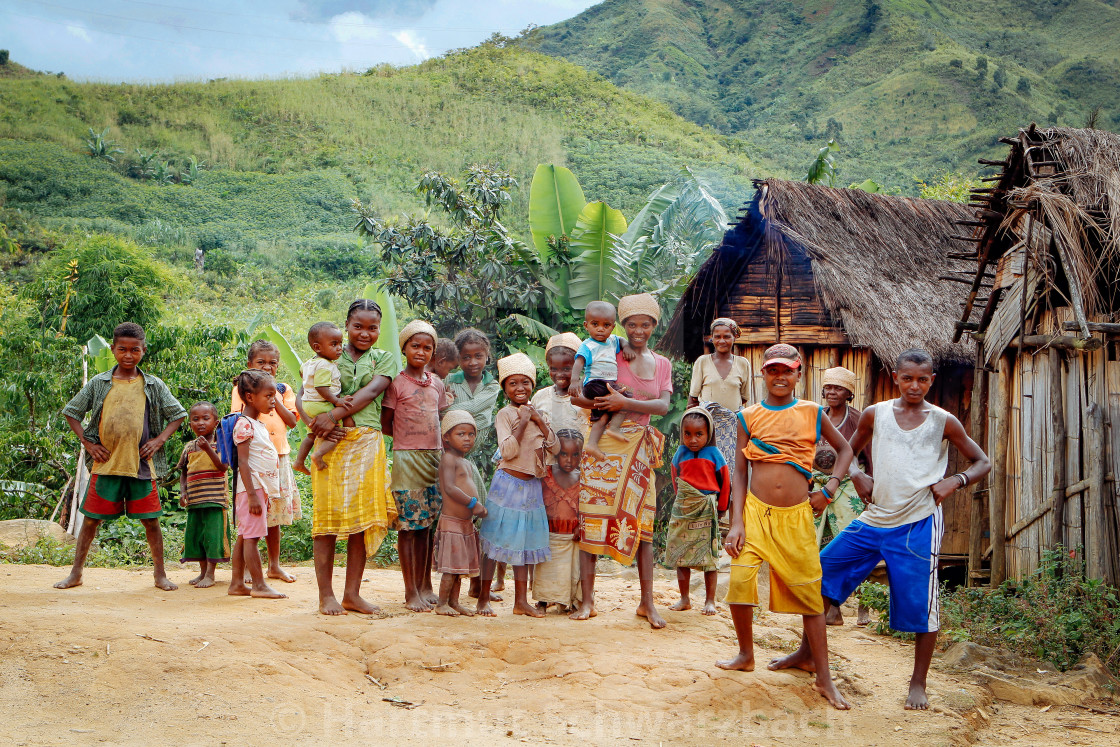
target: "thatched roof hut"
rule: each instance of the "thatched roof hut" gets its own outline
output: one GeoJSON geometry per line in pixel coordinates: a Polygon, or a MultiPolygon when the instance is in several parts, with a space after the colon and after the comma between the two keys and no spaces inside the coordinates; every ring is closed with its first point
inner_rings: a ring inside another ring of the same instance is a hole
{"type": "Polygon", "coordinates": [[[959,245],[952,241],[953,222],[973,217],[964,204],[873,194],[854,189],[836,189],[777,179],[756,180],[756,193],[736,225],[689,285],[662,339],[662,349],[691,358],[701,355],[708,322],[719,315],[735,318],[743,328],[741,343],[843,344],[872,349],[881,361],[891,361],[906,348],[925,347],[941,362],[963,362],[971,360],[971,349],[952,340],[956,322],[960,317],[960,275],[971,273],[975,265],[959,257],[959,245]],[[793,292],[806,279],[812,284],[808,294],[793,292]]]}
{"type": "MultiPolygon", "coordinates": [[[[758,377],[764,349],[778,340],[799,346],[805,365],[797,396],[818,400],[823,370],[841,364],[857,373],[856,408],[897,396],[889,368],[899,353],[911,347],[926,347],[938,359],[939,373],[930,399],[968,423],[972,378],[971,347],[952,340],[961,307],[960,299],[975,265],[960,257],[959,245],[952,240],[953,222],[972,218],[972,211],[960,204],[874,194],[852,189],[835,189],[776,179],[755,181],[756,193],[736,224],[690,283],[659,345],[660,349],[693,360],[704,353],[710,320],[723,316],[734,318],[742,330],[736,346],[756,371],[755,399],[766,393],[758,377]]],[[[947,512],[943,557],[963,561],[967,554],[970,493],[954,495],[947,512]]]]}
{"type": "Polygon", "coordinates": [[[1033,125],[1002,141],[1010,146],[1005,161],[980,161],[1001,171],[985,180],[991,185],[973,193],[975,216],[962,224],[973,229],[958,245],[972,247],[972,277],[957,335],[969,332],[977,343],[977,362],[989,372],[977,378],[975,436],[992,456],[988,509],[992,543],[986,550],[978,538],[971,550],[971,577],[983,578],[982,561],[991,553],[991,583],[1033,571],[1046,549],[1080,547],[1090,576],[1120,583],[1120,519],[1116,511],[1120,465],[1120,282],[1120,136],[1099,130],[1063,128],[1040,129],[1033,125]]]}

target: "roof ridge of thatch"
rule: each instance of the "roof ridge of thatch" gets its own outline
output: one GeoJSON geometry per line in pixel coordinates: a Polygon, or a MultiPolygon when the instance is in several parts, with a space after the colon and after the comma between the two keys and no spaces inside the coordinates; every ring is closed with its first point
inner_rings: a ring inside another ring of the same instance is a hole
{"type": "Polygon", "coordinates": [[[865,192],[857,189],[832,188],[774,178],[760,184],[760,210],[774,229],[807,251],[822,302],[842,326],[853,344],[872,348],[880,359],[890,362],[906,348],[926,347],[939,361],[963,362],[972,358],[968,346],[951,343],[960,312],[955,284],[939,277],[953,273],[970,274],[975,265],[963,260],[950,260],[947,254],[962,249],[949,238],[955,231],[954,221],[972,218],[972,210],[959,203],[865,192]]]}

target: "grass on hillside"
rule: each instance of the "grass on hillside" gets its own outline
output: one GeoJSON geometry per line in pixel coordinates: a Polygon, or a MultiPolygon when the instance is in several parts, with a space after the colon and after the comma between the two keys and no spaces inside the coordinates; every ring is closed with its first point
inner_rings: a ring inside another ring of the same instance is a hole
{"type": "Polygon", "coordinates": [[[1032,122],[1082,125],[1091,108],[1103,106],[1105,126],[1120,126],[1120,13],[1116,2],[1096,0],[939,0],[787,0],[780,2],[757,0],[608,0],[567,21],[537,30],[521,43],[597,70],[624,87],[658,98],[689,119],[750,138],[763,158],[801,176],[808,146],[836,135],[845,148],[841,164],[844,183],[870,178],[915,193],[915,181],[942,170],[976,171],[975,158],[999,152],[996,139],[1032,122]],[[999,69],[1003,87],[994,82],[999,69]]]}
{"type": "Polygon", "coordinates": [[[230,243],[344,234],[351,229],[347,203],[355,195],[374,203],[388,216],[421,209],[412,189],[425,170],[459,173],[466,165],[487,162],[509,171],[523,183],[509,212],[511,228],[526,235],[528,183],[538,162],[565,164],[575,169],[590,199],[605,199],[632,216],[652,190],[687,164],[710,181],[716,194],[730,207],[748,198],[751,177],[767,172],[742,141],[721,136],[675,116],[665,105],[620,89],[599,76],[571,64],[520,49],[486,45],[407,68],[377,67],[366,72],[264,81],[233,80],[155,85],[82,83],[47,76],[0,78],[0,194],[6,194],[7,206],[48,218],[110,219],[138,227],[154,219],[202,236],[212,230],[229,234],[230,243]],[[211,169],[193,186],[156,186],[116,175],[137,161],[136,148],[178,164],[193,156],[211,169]],[[89,127],[102,130],[125,151],[117,166],[87,158],[83,141],[89,127]]]}

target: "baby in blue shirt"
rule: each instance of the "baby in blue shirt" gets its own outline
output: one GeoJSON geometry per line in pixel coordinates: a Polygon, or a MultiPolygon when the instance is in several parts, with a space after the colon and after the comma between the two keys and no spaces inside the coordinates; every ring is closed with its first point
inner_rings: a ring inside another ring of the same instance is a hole
{"type": "MultiPolygon", "coordinates": [[[[569,395],[593,400],[607,395],[612,389],[628,396],[633,396],[617,383],[618,372],[617,355],[621,352],[628,361],[633,355],[625,339],[612,333],[616,324],[616,309],[612,304],[602,301],[593,301],[586,307],[584,326],[590,337],[583,342],[577,352],[572,371],[569,395]]],[[[606,428],[621,436],[621,426],[627,411],[611,412],[592,408],[590,412],[591,428],[584,451],[601,460],[605,455],[598,447],[599,440],[606,428]]]]}

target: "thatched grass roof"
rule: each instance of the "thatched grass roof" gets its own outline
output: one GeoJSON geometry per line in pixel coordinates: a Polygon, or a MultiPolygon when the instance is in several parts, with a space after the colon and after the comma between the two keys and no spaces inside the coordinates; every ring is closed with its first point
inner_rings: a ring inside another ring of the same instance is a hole
{"type": "Polygon", "coordinates": [[[686,321],[713,307],[733,289],[746,261],[766,260],[772,267],[781,262],[794,245],[803,249],[810,259],[815,285],[821,301],[854,345],[870,347],[882,361],[892,362],[905,348],[924,347],[940,362],[966,362],[972,357],[967,346],[951,342],[961,313],[960,300],[965,286],[938,278],[955,272],[963,279],[975,272],[975,262],[947,259],[948,252],[960,252],[968,247],[948,237],[961,231],[952,222],[972,218],[972,211],[962,204],[865,193],[855,189],[836,189],[777,179],[756,182],[757,193],[739,225],[728,232],[719,250],[705,263],[679,305],[666,337],[687,334],[686,321]],[[743,235],[761,236],[758,249],[742,246],[743,235]],[[753,221],[762,226],[744,225],[753,221]]]}
{"type": "Polygon", "coordinates": [[[1116,311],[1117,294],[1115,284],[1120,256],[1120,136],[1101,130],[1058,127],[1038,130],[1033,126],[1021,132],[1019,143],[1013,146],[1008,169],[1013,183],[1008,185],[1007,202],[1010,208],[1001,229],[1016,222],[1023,213],[1032,212],[1042,217],[1066,252],[1061,261],[1067,273],[1075,275],[1084,294],[1085,311],[1090,314],[1116,311]],[[1056,162],[1056,168],[1039,168],[1034,165],[1040,161],[1044,163],[1056,162]]]}

